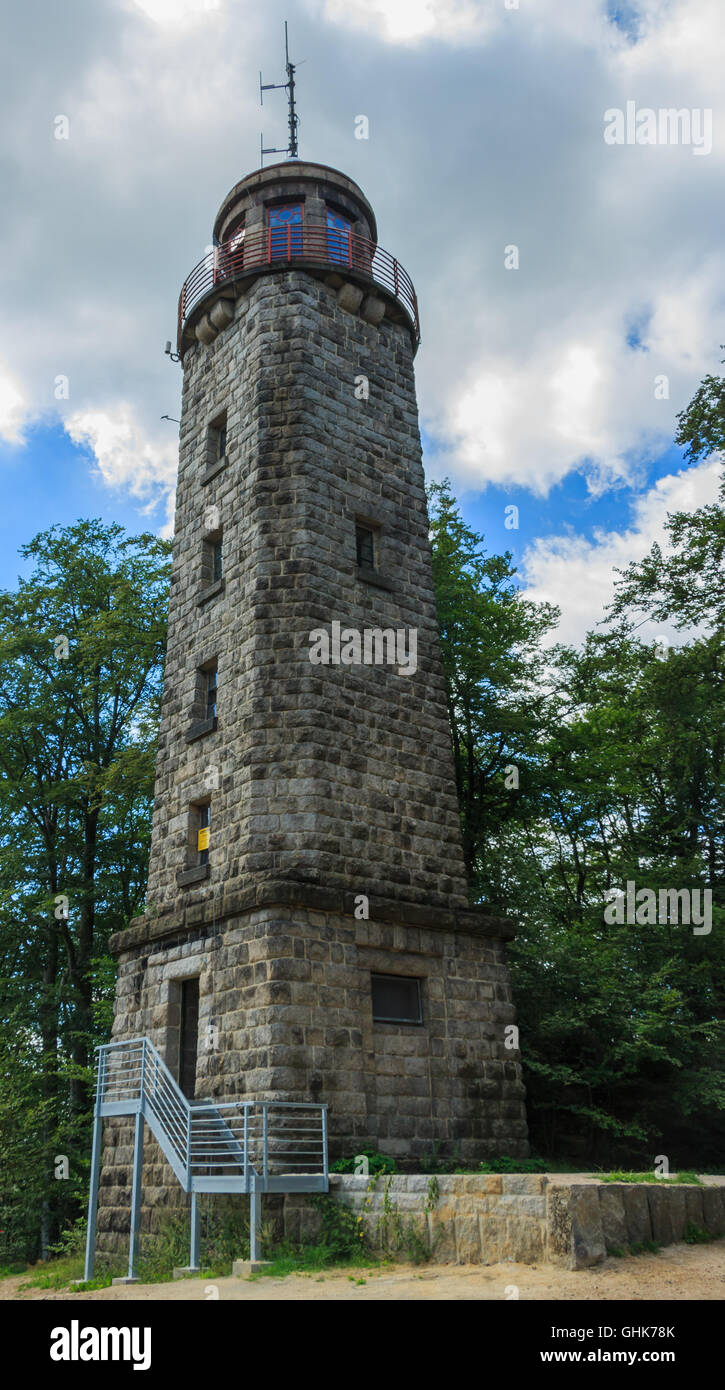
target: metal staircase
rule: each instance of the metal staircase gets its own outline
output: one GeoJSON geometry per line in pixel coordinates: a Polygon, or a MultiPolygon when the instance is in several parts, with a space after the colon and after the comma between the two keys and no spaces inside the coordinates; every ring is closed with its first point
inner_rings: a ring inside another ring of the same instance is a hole
{"type": "Polygon", "coordinates": [[[257,1233],[262,1193],[278,1192],[327,1192],[328,1184],[326,1105],[311,1103],[236,1101],[217,1103],[210,1100],[188,1101],[154,1046],[147,1037],[104,1045],[98,1049],[97,1077],[85,1270],[86,1281],[93,1276],[103,1119],[113,1116],[135,1116],[135,1123],[128,1281],[136,1279],[142,1188],[144,1121],[152,1133],[184,1191],[191,1193],[190,1270],[199,1269],[200,1229],[199,1193],[248,1193],[250,1197],[250,1259],[257,1259],[257,1233]]]}

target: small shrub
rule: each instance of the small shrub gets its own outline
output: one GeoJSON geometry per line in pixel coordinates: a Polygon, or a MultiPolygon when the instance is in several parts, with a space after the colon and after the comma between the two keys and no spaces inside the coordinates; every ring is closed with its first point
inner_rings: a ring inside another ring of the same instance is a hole
{"type": "Polygon", "coordinates": [[[689,1244],[700,1244],[709,1243],[715,1238],[694,1223],[689,1221],[684,1236],[684,1241],[689,1244]]]}
{"type": "Polygon", "coordinates": [[[354,1210],[336,1201],[328,1195],[316,1194],[312,1198],[312,1203],[321,1218],[321,1232],[320,1243],[327,1252],[327,1263],[363,1256],[366,1252],[366,1236],[363,1219],[355,1214],[354,1210]]]}
{"type": "Polygon", "coordinates": [[[549,1166],[544,1158],[533,1157],[522,1159],[516,1159],[505,1156],[500,1156],[481,1162],[478,1171],[482,1173],[499,1174],[534,1174],[547,1172],[549,1166]]]}
{"type": "Polygon", "coordinates": [[[374,1176],[381,1174],[392,1174],[396,1172],[395,1159],[363,1145],[356,1155],[340,1158],[330,1165],[330,1172],[345,1174],[354,1174],[356,1170],[356,1159],[361,1156],[367,1158],[369,1175],[374,1176]]]}
{"type": "Polygon", "coordinates": [[[435,1141],[431,1150],[425,1153],[420,1163],[420,1170],[422,1174],[432,1174],[449,1175],[455,1173],[460,1167],[461,1161],[459,1145],[455,1146],[449,1158],[441,1158],[439,1141],[435,1141]]]}

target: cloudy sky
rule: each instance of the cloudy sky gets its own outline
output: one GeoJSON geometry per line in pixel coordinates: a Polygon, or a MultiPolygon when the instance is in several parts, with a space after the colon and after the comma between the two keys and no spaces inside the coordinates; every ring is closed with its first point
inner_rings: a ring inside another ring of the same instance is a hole
{"type": "Polygon", "coordinates": [[[288,18],[298,81],[302,156],[341,168],[359,182],[376,209],[381,244],[400,258],[417,285],[423,330],[416,374],[428,476],[451,476],[468,520],[485,533],[491,549],[511,548],[527,591],[562,605],[561,637],[577,641],[599,619],[610,596],[612,568],[646,552],[670,510],[699,506],[717,493],[714,462],[689,470],[672,444],[676,418],[706,371],[720,371],[725,250],[723,229],[725,15],[721,0],[271,0],[23,0],[2,0],[0,179],[0,466],[5,482],[0,518],[0,585],[12,585],[22,568],[17,547],[43,527],[93,515],[169,532],[178,428],[160,416],[179,414],[181,370],[163,355],[164,341],[174,337],[179,285],[209,244],[214,213],[232,183],[259,165],[260,130],[268,145],[286,143],[284,93],[271,94],[260,112],[257,83],[283,80],[283,19],[288,18]],[[644,109],[694,111],[693,136],[712,120],[712,141],[611,144],[614,112],[630,104],[641,136],[649,131],[644,109]],[[355,139],[355,117],[368,116],[369,139],[355,139]],[[519,507],[519,529],[505,529],[506,507],[519,507]]]}

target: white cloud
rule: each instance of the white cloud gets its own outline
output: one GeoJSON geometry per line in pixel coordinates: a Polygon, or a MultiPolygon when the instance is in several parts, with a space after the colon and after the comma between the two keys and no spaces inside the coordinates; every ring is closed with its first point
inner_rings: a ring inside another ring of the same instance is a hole
{"type": "Polygon", "coordinates": [[[27,404],[25,394],[19,383],[6,366],[0,363],[0,437],[13,444],[23,443],[22,426],[27,416],[27,404]]]}
{"type": "Polygon", "coordinates": [[[172,509],[178,458],[178,444],[175,434],[168,442],[154,443],[138,422],[129,404],[119,404],[111,410],[97,410],[73,413],[65,422],[65,430],[74,443],[90,449],[105,483],[114,490],[123,490],[140,500],[148,512],[155,507],[160,497],[165,499],[167,508],[167,535],[173,520],[172,509]]]}
{"type": "MultiPolygon", "coordinates": [[[[722,467],[715,459],[659,479],[655,485],[635,501],[632,523],[620,531],[596,531],[593,540],[573,535],[538,538],[524,553],[522,568],[526,580],[525,595],[538,602],[548,601],[559,605],[562,611],[561,624],[551,640],[577,644],[604,616],[604,611],[614,594],[614,567],[622,568],[646,555],[655,541],[666,545],[665,523],[668,514],[677,511],[692,511],[716,500],[722,467]]],[[[666,636],[673,642],[682,642],[683,634],[673,627],[645,622],[638,633],[645,641],[666,636]]]]}
{"type": "Polygon", "coordinates": [[[129,0],[130,5],[143,13],[147,18],[160,25],[176,25],[195,20],[220,8],[222,0],[129,0]]]}
{"type": "MultiPolygon", "coordinates": [[[[426,37],[441,40],[465,41],[482,34],[492,28],[497,16],[496,7],[478,0],[319,0],[311,7],[328,22],[355,29],[367,30],[392,43],[411,43],[426,37]]],[[[503,10],[504,0],[499,1],[503,10]]]]}
{"type": "MultiPolygon", "coordinates": [[[[635,44],[606,20],[603,0],[522,0],[518,12],[491,0],[289,0],[291,51],[297,61],[303,155],[344,169],[357,179],[377,210],[381,241],[412,273],[420,299],[424,341],[416,368],[421,417],[456,486],[519,483],[543,496],[573,469],[582,469],[593,492],[644,481],[651,458],[672,440],[676,416],[706,371],[718,370],[725,260],[721,244],[725,37],[718,0],[640,0],[640,36],[635,44]],[[715,108],[713,154],[697,160],[685,149],[604,146],[603,112],[632,98],[640,104],[715,108]],[[504,247],[514,241],[521,248],[521,270],[504,269],[504,247]],[[370,141],[353,138],[356,113],[370,115],[370,141]],[[634,317],[642,324],[640,346],[627,347],[627,328],[634,317]],[[670,400],[655,399],[654,377],[670,378],[670,400]]],[[[162,355],[163,342],[173,336],[180,283],[208,245],[213,214],[233,182],[257,166],[260,127],[269,143],[282,145],[287,123],[283,92],[258,107],[257,70],[279,79],[281,28],[269,10],[227,0],[118,0],[106,7],[52,7],[39,37],[32,5],[15,7],[0,98],[6,148],[0,293],[13,375],[0,389],[0,429],[18,439],[24,401],[30,420],[68,409],[74,421],[112,420],[134,443],[110,442],[106,425],[77,436],[92,440],[100,476],[146,503],[170,485],[168,440],[158,432],[162,412],[178,415],[179,372],[162,355]],[[53,399],[53,380],[62,372],[72,383],[67,408],[53,399]],[[53,139],[55,113],[70,117],[70,140],[53,139]]]]}

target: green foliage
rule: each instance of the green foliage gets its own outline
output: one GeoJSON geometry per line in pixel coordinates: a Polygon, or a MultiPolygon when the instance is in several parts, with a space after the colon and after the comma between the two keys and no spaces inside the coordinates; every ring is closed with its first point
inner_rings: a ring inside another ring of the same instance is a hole
{"type": "Polygon", "coordinates": [[[436,1175],[430,1177],[427,1186],[427,1192],[424,1206],[426,1211],[430,1211],[434,1209],[437,1204],[440,1197],[440,1189],[436,1175]]]}
{"type": "MultiPolygon", "coordinates": [[[[388,1176],[384,1186],[382,1210],[377,1219],[374,1245],[388,1256],[403,1255],[416,1264],[429,1261],[433,1252],[428,1238],[427,1223],[424,1215],[419,1218],[402,1216],[392,1195],[392,1177],[388,1176]]],[[[428,1191],[424,1204],[424,1212],[430,1209],[431,1201],[431,1188],[429,1183],[428,1191]]]]}
{"type": "Polygon", "coordinates": [[[685,457],[693,463],[711,454],[725,453],[725,379],[708,374],[702,381],[688,407],[677,416],[678,427],[676,443],[685,447],[685,457]]]}
{"type": "Polygon", "coordinates": [[[356,1158],[360,1156],[367,1158],[369,1174],[373,1176],[383,1173],[396,1173],[396,1164],[393,1158],[367,1146],[362,1146],[356,1155],[343,1157],[330,1164],[330,1172],[344,1174],[354,1174],[356,1170],[356,1158]]]}
{"type": "Polygon", "coordinates": [[[710,1234],[692,1222],[688,1222],[683,1239],[685,1243],[692,1244],[702,1244],[709,1243],[720,1238],[710,1234]]]}
{"type": "Polygon", "coordinates": [[[550,1166],[544,1158],[532,1157],[525,1159],[515,1159],[505,1156],[484,1161],[479,1166],[478,1171],[482,1173],[499,1174],[534,1174],[550,1171],[550,1166]]]}
{"type": "Polygon", "coordinates": [[[366,1253],[367,1245],[364,1221],[350,1209],[326,1194],[316,1194],[310,1199],[320,1218],[321,1228],[320,1246],[326,1250],[328,1262],[338,1262],[362,1257],[366,1253]]]}
{"type": "MultiPolygon", "coordinates": [[[[668,519],[669,551],[657,547],[621,575],[609,619],[578,648],[543,645],[555,614],[521,604],[507,557],[486,558],[483,540],[462,523],[446,483],[431,489],[434,568],[467,857],[476,901],[516,918],[517,937],[508,950],[518,1014],[531,1138],[539,1153],[566,1159],[570,1167],[647,1166],[657,1153],[676,1153],[698,1170],[725,1162],[725,579],[725,482],[719,503],[668,519]],[[697,937],[685,926],[604,921],[607,895],[630,882],[639,889],[706,889],[712,893],[712,933],[697,937]],[[664,654],[637,634],[644,618],[680,625],[683,644],[664,654]]],[[[699,437],[717,447],[717,402],[711,392],[699,437]]],[[[450,1171],[437,1155],[424,1171],[450,1171]]]]}
{"type": "Polygon", "coordinates": [[[154,763],[165,640],[169,545],[153,536],[125,537],[121,527],[87,521],[39,534],[20,553],[35,566],[14,592],[0,593],[0,1097],[0,1225],[14,1252],[32,1261],[48,1253],[61,1228],[78,1213],[87,1189],[93,1047],[108,1038],[116,972],[107,950],[108,938],[142,908],[149,846],[154,763]],[[68,1157],[70,1177],[55,1177],[55,1155],[68,1157]]]}
{"type": "Polygon", "coordinates": [[[692,1184],[702,1185],[701,1180],[694,1172],[682,1172],[678,1174],[659,1177],[653,1172],[632,1172],[618,1171],[616,1172],[598,1174],[597,1176],[600,1181],[607,1183],[651,1183],[655,1185],[664,1183],[673,1185],[692,1184]]]}
{"type": "Polygon", "coordinates": [[[495,847],[497,830],[514,820],[519,797],[505,788],[505,769],[535,735],[541,696],[537,687],[543,669],[540,642],[556,621],[557,611],[549,605],[536,605],[522,598],[514,579],[510,553],[499,556],[486,554],[482,538],[463,522],[447,481],[430,485],[428,492],[436,604],[451,725],[457,787],[461,811],[465,862],[475,894],[488,900],[504,886],[491,879],[491,846],[495,847]]]}
{"type": "Polygon", "coordinates": [[[448,1153],[442,1153],[443,1147],[439,1141],[435,1141],[430,1150],[426,1151],[419,1163],[419,1171],[423,1174],[432,1174],[449,1175],[459,1171],[461,1162],[459,1145],[455,1144],[448,1153]]]}

